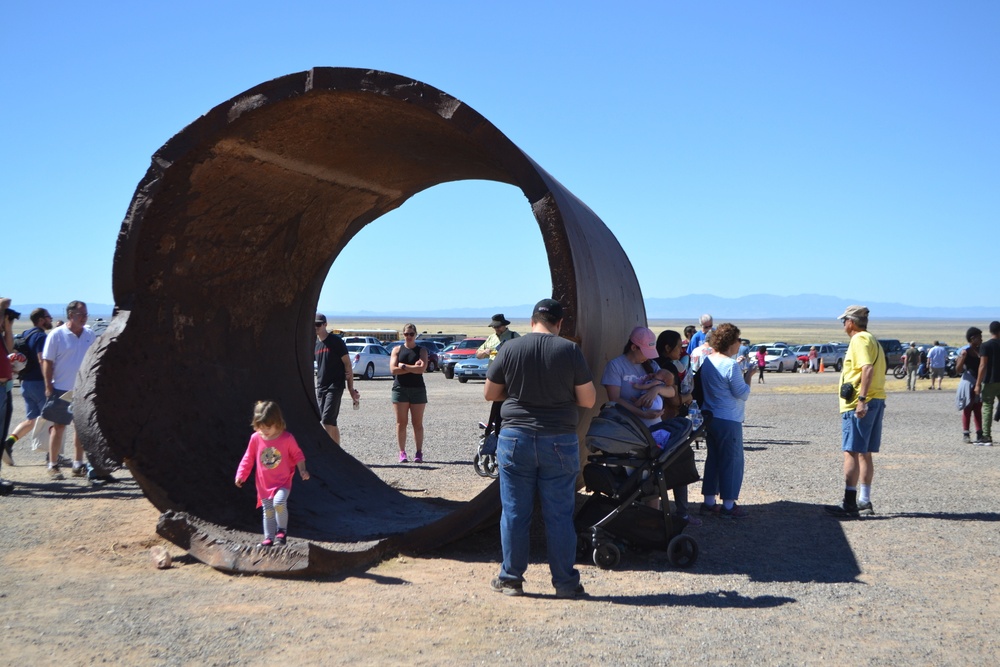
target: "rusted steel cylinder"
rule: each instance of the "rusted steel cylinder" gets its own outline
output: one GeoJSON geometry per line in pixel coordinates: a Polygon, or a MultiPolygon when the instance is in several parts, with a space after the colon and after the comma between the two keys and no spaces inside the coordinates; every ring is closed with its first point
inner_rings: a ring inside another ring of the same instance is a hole
{"type": "Polygon", "coordinates": [[[212,109],[164,144],[135,193],[119,235],[112,273],[117,313],[108,332],[87,356],[74,409],[87,452],[108,466],[125,461],[149,499],[164,513],[161,532],[220,569],[251,572],[298,573],[330,572],[376,559],[389,552],[422,550],[451,541],[498,515],[499,499],[495,483],[456,511],[448,512],[393,490],[347,453],[331,447],[319,421],[311,374],[314,340],[313,315],[325,277],[340,252],[362,228],[422,190],[450,181],[481,178],[520,187],[541,229],[552,280],[552,295],[569,310],[563,334],[578,341],[595,374],[620,351],[624,332],[646,320],[640,290],[628,257],[602,221],[482,116],[458,100],[424,83],[384,72],[339,68],[319,68],[266,82],[212,109]],[[231,478],[248,438],[247,407],[259,396],[280,396],[287,422],[305,452],[314,481],[296,487],[296,524],[317,548],[268,563],[231,547],[257,531],[231,478]]]}

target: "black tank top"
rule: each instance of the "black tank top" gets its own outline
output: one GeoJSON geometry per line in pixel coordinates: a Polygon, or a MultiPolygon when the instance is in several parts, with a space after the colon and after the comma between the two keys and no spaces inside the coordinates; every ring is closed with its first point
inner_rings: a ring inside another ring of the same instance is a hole
{"type": "MultiPolygon", "coordinates": [[[[394,386],[412,388],[421,387],[425,386],[422,374],[407,373],[394,376],[394,386]]],[[[398,347],[398,352],[397,359],[400,364],[412,365],[420,360],[420,355],[421,347],[417,346],[413,349],[408,349],[405,344],[398,347]]]]}

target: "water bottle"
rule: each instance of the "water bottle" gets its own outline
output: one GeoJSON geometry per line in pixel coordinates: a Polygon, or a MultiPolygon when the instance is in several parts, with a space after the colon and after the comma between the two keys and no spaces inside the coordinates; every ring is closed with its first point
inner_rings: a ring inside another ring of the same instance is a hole
{"type": "Polygon", "coordinates": [[[360,407],[360,402],[359,398],[354,398],[353,401],[353,410],[357,411],[360,407]]]}
{"type": "Polygon", "coordinates": [[[693,372],[689,371],[685,375],[681,382],[680,390],[682,395],[691,394],[693,390],[693,372]]]}
{"type": "Polygon", "coordinates": [[[704,420],[697,402],[693,400],[688,409],[688,415],[691,420],[695,431],[700,428],[704,421],[704,420]]]}

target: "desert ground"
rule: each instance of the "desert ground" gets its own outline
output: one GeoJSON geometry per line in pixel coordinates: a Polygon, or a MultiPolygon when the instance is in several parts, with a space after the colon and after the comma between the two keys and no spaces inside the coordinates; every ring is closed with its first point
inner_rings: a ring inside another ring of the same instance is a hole
{"type": "MultiPolygon", "coordinates": [[[[582,559],[579,566],[588,597],[573,601],[555,600],[548,579],[543,533],[537,529],[523,598],[509,598],[490,591],[488,581],[498,571],[499,535],[494,527],[428,554],[392,557],[374,567],[336,577],[306,580],[227,575],[203,565],[154,533],[158,514],[124,470],[116,473],[120,482],[95,488],[79,478],[52,483],[44,471],[44,454],[20,443],[2,474],[17,485],[15,494],[0,499],[0,602],[4,641],[0,665],[128,664],[132,665],[393,664],[723,664],[982,665],[1000,660],[1000,531],[1000,449],[963,445],[952,379],[939,391],[906,392],[902,382],[889,378],[885,442],[876,460],[875,517],[843,523],[824,515],[822,504],[839,502],[842,492],[835,372],[817,375],[767,373],[765,384],[753,384],[745,426],[746,477],[741,498],[752,517],[735,523],[710,518],[686,531],[700,544],[700,557],[690,570],[673,569],[662,552],[627,550],[618,568],[605,571],[582,559]],[[172,568],[158,571],[149,560],[153,546],[165,546],[174,558],[172,568]]],[[[343,414],[343,446],[395,487],[418,497],[466,500],[491,482],[474,474],[471,462],[477,435],[476,421],[487,416],[480,382],[459,383],[428,374],[426,464],[399,465],[395,460],[389,380],[361,382],[362,410],[343,414]]],[[[14,388],[15,423],[23,417],[23,402],[14,388]]],[[[295,544],[294,512],[289,533],[295,544]]],[[[701,469],[705,450],[695,453],[701,469]]]]}

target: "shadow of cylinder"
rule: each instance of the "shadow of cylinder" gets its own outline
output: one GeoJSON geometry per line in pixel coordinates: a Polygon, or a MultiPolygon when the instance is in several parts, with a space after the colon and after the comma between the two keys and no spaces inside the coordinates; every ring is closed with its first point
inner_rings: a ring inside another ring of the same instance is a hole
{"type": "MultiPolygon", "coordinates": [[[[315,337],[313,317],[325,276],[341,251],[362,228],[422,190],[450,181],[482,179],[510,184],[522,190],[541,229],[551,275],[552,295],[568,309],[562,335],[578,342],[596,378],[635,324],[646,324],[642,296],[631,265],[620,245],[597,215],[536,164],[486,119],[458,100],[423,83],[384,72],[342,68],[318,68],[268,81],[218,106],[181,131],[154,154],[150,168],[136,190],[118,238],[112,277],[117,315],[85,359],[74,410],[87,453],[110,467],[125,461],[149,500],[166,515],[160,533],[221,569],[242,572],[327,573],[372,562],[393,551],[419,551],[454,540],[499,516],[499,495],[495,484],[454,512],[435,507],[392,490],[362,464],[329,442],[319,423],[311,370],[315,337]],[[233,546],[256,540],[257,522],[244,510],[253,489],[233,487],[234,468],[250,436],[249,405],[267,396],[279,399],[289,426],[307,456],[313,481],[295,486],[294,511],[303,536],[318,543],[304,563],[297,555],[273,564],[233,546]]],[[[581,418],[581,436],[593,412],[581,418]]]]}

